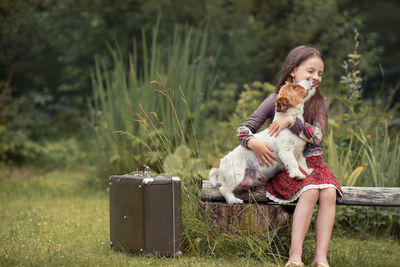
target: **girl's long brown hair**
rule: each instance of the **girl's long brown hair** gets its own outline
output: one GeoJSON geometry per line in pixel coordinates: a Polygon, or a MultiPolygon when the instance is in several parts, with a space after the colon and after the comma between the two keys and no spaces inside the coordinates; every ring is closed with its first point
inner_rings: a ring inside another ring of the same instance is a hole
{"type": "MultiPolygon", "coordinates": [[[[274,91],[275,93],[279,93],[280,88],[284,85],[286,81],[292,81],[291,72],[303,62],[308,59],[314,56],[321,58],[325,65],[325,60],[321,52],[314,48],[307,46],[298,46],[289,52],[283,64],[279,81],[274,91]]],[[[306,122],[311,123],[318,122],[324,135],[327,130],[328,112],[328,103],[325,97],[322,95],[318,86],[316,89],[316,93],[306,102],[305,107],[304,114],[304,118],[306,122]]]]}

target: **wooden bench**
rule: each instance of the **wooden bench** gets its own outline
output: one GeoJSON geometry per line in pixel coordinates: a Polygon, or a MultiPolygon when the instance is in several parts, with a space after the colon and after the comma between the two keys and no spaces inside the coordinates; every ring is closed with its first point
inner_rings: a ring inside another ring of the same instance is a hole
{"type": "MultiPolygon", "coordinates": [[[[344,194],[343,197],[337,200],[337,205],[375,206],[383,206],[400,207],[400,187],[349,187],[343,186],[342,189],[344,194]]],[[[266,198],[265,188],[257,188],[254,190],[247,190],[239,189],[235,190],[235,196],[247,202],[251,199],[254,202],[266,204],[277,204],[266,198]]],[[[203,201],[216,202],[225,201],[224,197],[222,196],[217,187],[212,186],[209,180],[202,180],[202,195],[203,201]]]]}
{"type": "MultiPolygon", "coordinates": [[[[260,187],[252,190],[246,189],[236,189],[234,193],[236,197],[242,199],[246,203],[231,205],[226,203],[224,198],[217,187],[212,186],[209,180],[202,180],[202,194],[203,206],[205,210],[218,224],[222,226],[225,232],[233,232],[248,231],[249,227],[248,223],[252,222],[252,232],[262,235],[270,230],[288,223],[289,213],[294,210],[295,203],[289,204],[280,204],[270,201],[266,196],[265,188],[260,187]]],[[[400,187],[347,187],[342,187],[343,193],[343,197],[337,200],[337,205],[372,206],[400,207],[400,187]]]]}

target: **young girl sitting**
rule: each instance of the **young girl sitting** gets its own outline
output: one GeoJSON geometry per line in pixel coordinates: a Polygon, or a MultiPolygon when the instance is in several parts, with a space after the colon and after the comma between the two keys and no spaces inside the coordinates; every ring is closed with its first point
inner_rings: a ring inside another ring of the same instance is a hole
{"type": "Polygon", "coordinates": [[[278,135],[282,129],[288,128],[307,142],[304,154],[308,167],[315,170],[309,175],[304,172],[306,179],[299,181],[290,178],[286,170],[277,173],[274,178],[267,182],[265,186],[268,198],[278,203],[288,203],[298,200],[293,217],[290,254],[289,259],[285,266],[289,267],[304,266],[301,259],[303,243],[313,214],[314,207],[318,201],[318,211],[316,221],[316,250],[314,259],[312,263],[313,266],[328,267],[327,253],[335,217],[336,197],[342,195],[342,190],[335,176],[322,161],[323,148],[321,144],[323,137],[327,130],[328,112],[329,107],[327,99],[321,94],[320,89],[325,62],[321,53],[314,48],[306,46],[300,46],[293,49],[287,56],[283,65],[279,82],[273,93],[265,99],[255,111],[237,130],[237,135],[242,145],[253,151],[261,165],[275,164],[276,157],[267,144],[253,138],[253,134],[262,126],[267,119],[274,117],[274,103],[280,88],[286,81],[297,82],[306,79],[310,79],[316,89],[315,95],[305,104],[304,115],[304,121],[292,116],[283,117],[277,120],[268,127],[270,136],[278,135]]]}

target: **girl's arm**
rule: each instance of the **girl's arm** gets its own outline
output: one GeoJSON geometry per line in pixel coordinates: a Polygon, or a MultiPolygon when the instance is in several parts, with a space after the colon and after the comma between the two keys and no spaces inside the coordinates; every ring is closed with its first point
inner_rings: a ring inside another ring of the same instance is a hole
{"type": "Polygon", "coordinates": [[[268,119],[274,117],[274,110],[275,100],[277,95],[274,92],[265,99],[249,118],[245,120],[237,130],[237,136],[239,140],[241,145],[247,148],[249,148],[247,143],[249,139],[254,138],[254,135],[265,122],[268,119]]]}
{"type": "Polygon", "coordinates": [[[259,140],[255,139],[253,134],[261,127],[268,118],[273,118],[274,114],[274,106],[276,94],[272,94],[266,99],[265,99],[252,115],[237,129],[237,136],[242,146],[251,149],[257,158],[261,166],[265,164],[267,166],[273,165],[276,161],[276,157],[273,150],[265,143],[259,140]]]}
{"type": "Polygon", "coordinates": [[[290,128],[291,131],[307,142],[313,144],[320,145],[323,140],[324,132],[327,128],[327,123],[328,119],[327,114],[328,114],[329,106],[328,100],[324,96],[323,102],[319,105],[318,109],[314,111],[316,116],[314,121],[309,122],[305,122],[297,117],[294,123],[290,128]]]}
{"type": "Polygon", "coordinates": [[[313,122],[312,124],[305,122],[304,122],[300,119],[296,117],[296,120],[292,127],[289,128],[292,132],[307,142],[310,143],[318,145],[322,143],[323,139],[323,133],[319,122],[313,122]]]}

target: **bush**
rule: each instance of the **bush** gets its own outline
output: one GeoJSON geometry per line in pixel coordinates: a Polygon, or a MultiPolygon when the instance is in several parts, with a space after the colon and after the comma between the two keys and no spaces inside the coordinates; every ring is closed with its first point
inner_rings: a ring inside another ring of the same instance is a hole
{"type": "Polygon", "coordinates": [[[1,87],[0,100],[0,163],[11,164],[23,164],[29,162],[35,161],[43,151],[39,139],[47,136],[47,131],[50,127],[49,122],[47,118],[47,114],[42,111],[41,107],[46,104],[50,97],[39,93],[28,94],[17,98],[12,98],[12,88],[5,85],[1,87]]]}
{"type": "Polygon", "coordinates": [[[400,239],[400,210],[398,207],[394,208],[390,207],[377,207],[343,206],[338,206],[337,210],[335,226],[339,231],[343,231],[359,238],[366,238],[370,233],[380,237],[389,235],[400,239]]]}

